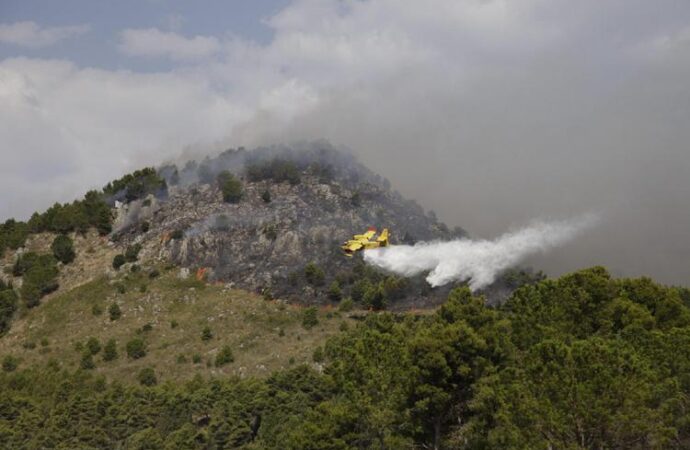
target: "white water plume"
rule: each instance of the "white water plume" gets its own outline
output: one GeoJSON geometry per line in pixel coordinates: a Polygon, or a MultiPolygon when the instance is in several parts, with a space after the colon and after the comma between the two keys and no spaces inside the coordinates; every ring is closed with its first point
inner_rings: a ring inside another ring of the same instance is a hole
{"type": "Polygon", "coordinates": [[[412,276],[428,271],[427,282],[434,287],[443,285],[453,281],[462,281],[469,280],[469,286],[474,291],[490,285],[502,271],[514,266],[533,254],[546,251],[552,248],[563,244],[572,239],[584,230],[594,225],[597,219],[594,215],[587,215],[566,221],[537,222],[520,230],[507,233],[493,240],[480,240],[462,239],[445,242],[420,242],[414,245],[395,245],[384,248],[365,250],[363,260],[372,265],[405,276],[412,276]]]}

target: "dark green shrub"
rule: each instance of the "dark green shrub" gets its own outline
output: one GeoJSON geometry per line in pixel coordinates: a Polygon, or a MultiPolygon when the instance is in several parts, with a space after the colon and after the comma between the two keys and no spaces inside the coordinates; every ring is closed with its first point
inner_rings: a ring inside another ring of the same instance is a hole
{"type": "Polygon", "coordinates": [[[28,237],[30,231],[27,223],[8,218],[3,224],[0,224],[0,256],[8,248],[15,250],[25,245],[26,238],[28,237]]]}
{"type": "Polygon", "coordinates": [[[383,291],[383,294],[386,300],[396,300],[404,297],[408,289],[408,284],[407,279],[401,277],[393,276],[387,276],[383,281],[381,287],[383,291]]]}
{"type": "Polygon", "coordinates": [[[251,163],[246,166],[246,172],[248,180],[255,182],[270,179],[278,183],[283,182],[288,182],[293,185],[299,184],[301,180],[301,175],[300,170],[296,164],[292,161],[277,158],[267,161],[260,161],[251,163]]]}
{"type": "Polygon", "coordinates": [[[91,370],[95,368],[95,364],[93,360],[93,355],[88,349],[83,352],[80,362],[80,368],[84,370],[91,370]]]}
{"type": "Polygon", "coordinates": [[[351,311],[354,307],[354,303],[352,299],[350,298],[345,298],[340,302],[339,307],[338,309],[342,312],[347,312],[351,311]]]}
{"type": "Polygon", "coordinates": [[[351,291],[351,297],[353,301],[358,302],[362,302],[365,294],[370,288],[370,282],[365,279],[358,279],[353,285],[351,291]]]}
{"type": "Polygon", "coordinates": [[[305,329],[310,329],[318,324],[317,307],[310,307],[305,309],[303,313],[302,324],[305,329]]]}
{"type": "Polygon", "coordinates": [[[330,300],[336,302],[340,301],[342,298],[342,292],[339,284],[338,281],[333,281],[329,288],[327,295],[330,300]]]}
{"type": "Polygon", "coordinates": [[[51,245],[51,249],[56,259],[60,261],[64,264],[68,264],[72,262],[75,258],[76,254],[75,253],[72,239],[66,235],[63,234],[56,236],[51,245]]]}
{"type": "Polygon", "coordinates": [[[0,335],[4,334],[9,329],[14,314],[17,308],[17,295],[11,288],[0,290],[0,335]]]}
{"type": "Polygon", "coordinates": [[[140,229],[142,233],[145,233],[149,231],[150,227],[150,223],[147,221],[143,221],[140,226],[140,229]]]}
{"type": "Polygon", "coordinates": [[[22,298],[27,308],[32,308],[37,306],[40,304],[41,294],[40,289],[34,285],[26,283],[28,284],[23,284],[21,290],[20,290],[22,298]]]}
{"type": "Polygon", "coordinates": [[[181,354],[179,354],[176,359],[177,364],[183,364],[187,363],[187,359],[185,355],[181,354]]]}
{"type": "Polygon", "coordinates": [[[7,355],[3,358],[2,363],[2,367],[3,371],[8,372],[12,372],[16,370],[19,364],[19,359],[11,355],[7,355]]]}
{"type": "Polygon", "coordinates": [[[323,348],[320,346],[314,350],[312,357],[313,361],[317,363],[322,363],[324,360],[324,353],[323,348]]]}
{"type": "Polygon", "coordinates": [[[58,285],[56,278],[58,274],[57,263],[56,259],[51,255],[39,255],[33,258],[33,256],[27,266],[22,263],[24,272],[23,275],[23,282],[21,290],[21,296],[28,308],[38,306],[41,297],[57,289],[58,285]]]}
{"type": "Polygon", "coordinates": [[[92,315],[97,316],[98,316],[102,315],[103,311],[103,307],[99,304],[94,304],[91,309],[92,315]]]}
{"type": "Polygon", "coordinates": [[[149,367],[143,369],[138,373],[137,378],[141,385],[146,386],[153,386],[157,384],[157,378],[153,369],[149,367]]]}
{"type": "Polygon", "coordinates": [[[366,291],[362,300],[364,305],[376,311],[385,309],[387,302],[387,298],[383,287],[380,283],[379,285],[370,285],[369,289],[366,291]]]}
{"type": "Polygon", "coordinates": [[[112,321],[120,319],[122,315],[121,309],[117,303],[112,303],[108,309],[109,315],[110,320],[112,321]]]}
{"type": "Polygon", "coordinates": [[[98,339],[94,337],[90,337],[87,341],[86,345],[86,349],[90,354],[94,355],[100,352],[101,348],[101,345],[98,339]]]}
{"type": "Polygon", "coordinates": [[[222,193],[223,199],[226,202],[231,203],[235,203],[239,202],[242,196],[242,183],[233,175],[227,171],[222,171],[217,177],[217,181],[222,193]]]}
{"type": "Polygon", "coordinates": [[[18,277],[23,276],[29,268],[33,266],[37,262],[39,255],[34,252],[27,252],[18,256],[13,267],[12,272],[13,276],[18,277]]]}
{"type": "Polygon", "coordinates": [[[202,358],[200,354],[197,353],[192,356],[192,361],[194,364],[198,364],[202,362],[202,358]]]}
{"type": "Polygon", "coordinates": [[[311,262],[305,266],[304,273],[306,281],[310,284],[314,286],[320,286],[324,284],[325,276],[323,270],[318,267],[315,263],[311,262]]]}
{"type": "Polygon", "coordinates": [[[142,247],[139,243],[128,246],[127,248],[124,255],[126,261],[129,262],[133,262],[137,261],[139,253],[140,252],[142,247]]]}
{"type": "Polygon", "coordinates": [[[222,348],[216,356],[215,361],[215,367],[221,367],[229,363],[234,362],[234,356],[230,347],[226,345],[222,347],[222,348]]]}
{"type": "Polygon", "coordinates": [[[150,323],[145,323],[147,324],[143,325],[142,330],[144,332],[148,332],[152,331],[153,327],[154,326],[150,323]]]}
{"type": "Polygon", "coordinates": [[[173,239],[177,240],[182,239],[184,235],[184,231],[180,229],[176,229],[170,234],[170,238],[173,239]]]}
{"type": "Polygon", "coordinates": [[[201,336],[201,340],[206,342],[207,341],[211,340],[213,338],[213,334],[209,326],[205,326],[202,331],[201,336]]]}
{"type": "Polygon", "coordinates": [[[159,176],[153,167],[141,169],[126,175],[119,179],[109,182],[103,189],[104,194],[108,196],[123,199],[128,202],[143,198],[150,194],[158,194],[167,190],[166,180],[159,176]]]}
{"type": "Polygon", "coordinates": [[[127,342],[126,347],[126,351],[129,358],[134,359],[138,359],[142,358],[146,355],[147,351],[145,342],[139,338],[135,338],[127,342]]]}
{"type": "Polygon", "coordinates": [[[179,324],[176,320],[172,320],[170,323],[171,329],[174,329],[178,327],[179,325],[179,324]]]}
{"type": "Polygon", "coordinates": [[[271,198],[271,194],[269,190],[267,189],[263,191],[263,192],[261,195],[262,200],[266,203],[270,203],[272,199],[271,198]]]}
{"type": "Polygon", "coordinates": [[[115,270],[119,270],[120,267],[126,263],[125,255],[121,254],[117,254],[113,259],[112,266],[115,270]]]}
{"type": "Polygon", "coordinates": [[[105,235],[111,232],[112,228],[112,214],[110,208],[103,198],[103,195],[95,191],[88,191],[81,204],[90,225],[96,228],[100,235],[105,235]]]}
{"type": "Polygon", "coordinates": [[[109,339],[106,343],[103,350],[103,360],[107,362],[108,361],[112,361],[118,358],[117,347],[115,339],[109,339]]]}
{"type": "Polygon", "coordinates": [[[36,348],[36,343],[33,341],[30,340],[23,342],[22,347],[28,350],[32,350],[36,348]]]}
{"type": "Polygon", "coordinates": [[[40,345],[43,347],[47,347],[49,344],[49,340],[46,338],[42,338],[40,341],[40,345]]]}
{"type": "Polygon", "coordinates": [[[148,276],[150,279],[154,279],[160,276],[160,272],[156,269],[155,268],[150,271],[149,270],[148,276]]]}

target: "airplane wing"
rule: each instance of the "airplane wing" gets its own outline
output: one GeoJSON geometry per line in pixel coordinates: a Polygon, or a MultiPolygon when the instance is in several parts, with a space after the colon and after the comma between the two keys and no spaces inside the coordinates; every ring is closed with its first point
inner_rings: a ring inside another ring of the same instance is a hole
{"type": "Polygon", "coordinates": [[[363,246],[364,245],[360,242],[356,241],[349,241],[343,248],[344,250],[354,252],[362,248],[363,246]]]}
{"type": "Polygon", "coordinates": [[[369,229],[366,233],[365,233],[361,236],[363,236],[367,239],[365,240],[371,240],[372,237],[376,234],[376,230],[369,229]]]}

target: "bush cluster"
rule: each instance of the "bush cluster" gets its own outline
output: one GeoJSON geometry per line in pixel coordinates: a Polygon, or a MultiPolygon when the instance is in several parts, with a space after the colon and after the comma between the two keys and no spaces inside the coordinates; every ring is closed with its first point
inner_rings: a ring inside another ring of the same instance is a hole
{"type": "Polygon", "coordinates": [[[45,254],[37,254],[32,252],[28,252],[21,255],[17,260],[13,268],[13,274],[16,276],[22,276],[22,285],[20,292],[22,298],[26,306],[30,308],[38,305],[42,297],[58,288],[57,276],[58,274],[57,261],[53,255],[45,254]]]}
{"type": "Polygon", "coordinates": [[[221,367],[229,363],[234,362],[234,356],[232,351],[229,346],[225,345],[221,349],[216,356],[214,365],[217,367],[221,367]]]}
{"type": "Polygon", "coordinates": [[[108,234],[112,229],[112,214],[103,194],[96,191],[89,191],[82,200],[64,204],[56,203],[42,214],[34,213],[28,221],[28,227],[31,233],[46,232],[51,232],[63,234],[76,231],[82,233],[86,232],[90,227],[94,227],[102,235],[108,234]]]}
{"type": "Polygon", "coordinates": [[[61,235],[56,236],[51,245],[51,249],[56,259],[64,264],[69,264],[74,260],[76,255],[75,252],[72,239],[68,236],[63,234],[59,234],[61,235]]]}
{"type": "Polygon", "coordinates": [[[301,171],[295,162],[279,158],[269,160],[253,162],[248,163],[246,167],[246,175],[249,180],[255,182],[265,180],[272,180],[278,183],[283,182],[287,182],[293,185],[298,185],[301,181],[301,171]]]}
{"type": "Polygon", "coordinates": [[[85,233],[92,226],[102,235],[106,235],[112,231],[113,216],[108,201],[115,199],[124,199],[128,201],[153,193],[158,193],[166,189],[165,181],[157,175],[154,169],[147,168],[125,176],[108,184],[102,192],[93,190],[86,193],[83,199],[64,204],[56,203],[42,213],[35,212],[27,222],[9,219],[0,225],[0,256],[8,248],[14,250],[23,247],[28,236],[33,233],[50,232],[61,234],[73,232],[85,233]]]}
{"type": "Polygon", "coordinates": [[[318,311],[316,307],[308,307],[303,311],[302,322],[303,327],[308,330],[312,328],[318,324],[318,311]]]}
{"type": "Polygon", "coordinates": [[[17,295],[11,285],[6,285],[0,278],[0,337],[9,330],[14,314],[17,309],[17,295]]]}
{"type": "Polygon", "coordinates": [[[308,283],[314,286],[323,286],[325,279],[325,275],[322,269],[312,262],[305,266],[304,273],[305,278],[308,283]]]}
{"type": "Polygon", "coordinates": [[[150,194],[159,195],[167,191],[167,185],[165,179],[160,176],[154,168],[148,167],[126,175],[119,179],[109,182],[103,189],[104,194],[109,197],[118,200],[129,202],[143,198],[150,194]]]}
{"type": "Polygon", "coordinates": [[[134,262],[138,260],[138,255],[142,248],[141,244],[136,243],[138,244],[133,244],[128,246],[124,254],[124,259],[125,257],[126,262],[134,262]]]}
{"type": "Polygon", "coordinates": [[[149,367],[143,369],[138,373],[137,378],[141,385],[146,386],[152,386],[156,385],[158,381],[154,369],[149,367]]]}
{"type": "Polygon", "coordinates": [[[242,191],[242,185],[241,181],[228,171],[223,171],[217,175],[217,182],[221,190],[224,201],[228,203],[237,203],[241,200],[243,192],[242,191]]]}
{"type": "Polygon", "coordinates": [[[147,353],[147,348],[146,344],[144,340],[140,338],[134,338],[126,343],[126,351],[129,358],[134,359],[139,359],[144,357],[147,353]]]}

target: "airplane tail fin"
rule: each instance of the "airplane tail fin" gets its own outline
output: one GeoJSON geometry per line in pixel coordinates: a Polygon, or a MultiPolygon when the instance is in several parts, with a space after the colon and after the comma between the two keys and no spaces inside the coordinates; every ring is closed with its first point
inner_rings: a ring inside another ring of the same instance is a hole
{"type": "Polygon", "coordinates": [[[389,236],[389,232],[387,228],[384,228],[383,230],[377,239],[377,243],[378,242],[380,246],[388,246],[389,236]]]}

